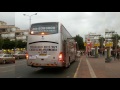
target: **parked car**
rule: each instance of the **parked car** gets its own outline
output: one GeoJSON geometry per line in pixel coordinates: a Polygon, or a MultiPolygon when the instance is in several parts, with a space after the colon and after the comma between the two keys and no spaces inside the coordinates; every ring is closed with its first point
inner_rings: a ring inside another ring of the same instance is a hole
{"type": "Polygon", "coordinates": [[[16,60],[17,59],[26,59],[26,53],[24,52],[15,52],[15,54],[13,54],[16,60]]]}
{"type": "Polygon", "coordinates": [[[3,64],[12,62],[15,63],[15,57],[11,54],[0,54],[0,63],[4,63],[3,64]]]}

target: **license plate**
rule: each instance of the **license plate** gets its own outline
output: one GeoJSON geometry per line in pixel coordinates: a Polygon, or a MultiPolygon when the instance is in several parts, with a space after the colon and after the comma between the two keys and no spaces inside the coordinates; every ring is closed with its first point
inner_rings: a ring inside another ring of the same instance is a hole
{"type": "Polygon", "coordinates": [[[46,54],[39,54],[39,56],[46,56],[46,54]]]}
{"type": "Polygon", "coordinates": [[[44,48],[39,55],[40,56],[46,56],[47,54],[47,52],[44,48]]]}

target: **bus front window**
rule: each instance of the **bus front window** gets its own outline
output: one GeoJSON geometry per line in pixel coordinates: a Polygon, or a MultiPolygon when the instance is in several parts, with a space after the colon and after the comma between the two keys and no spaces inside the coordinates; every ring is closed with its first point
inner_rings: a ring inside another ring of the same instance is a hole
{"type": "Polygon", "coordinates": [[[38,35],[43,35],[54,34],[58,33],[58,24],[56,23],[43,23],[41,24],[33,24],[31,27],[30,35],[31,34],[36,35],[40,34],[38,35]]]}

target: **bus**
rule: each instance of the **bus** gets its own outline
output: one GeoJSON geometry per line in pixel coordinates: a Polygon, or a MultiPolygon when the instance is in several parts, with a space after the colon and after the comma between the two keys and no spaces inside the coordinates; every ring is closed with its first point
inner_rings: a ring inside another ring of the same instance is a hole
{"type": "Polygon", "coordinates": [[[60,22],[45,22],[41,23],[35,23],[31,25],[30,30],[28,37],[27,44],[27,52],[26,57],[27,61],[27,65],[33,67],[43,67],[41,68],[48,67],[66,67],[66,68],[70,66],[73,61],[75,61],[76,57],[76,41],[74,39],[66,29],[60,22]]]}

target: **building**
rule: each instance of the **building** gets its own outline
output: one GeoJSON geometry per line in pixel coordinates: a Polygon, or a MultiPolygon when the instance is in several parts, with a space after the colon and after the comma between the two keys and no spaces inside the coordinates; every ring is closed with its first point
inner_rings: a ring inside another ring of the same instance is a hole
{"type": "Polygon", "coordinates": [[[101,35],[99,34],[94,33],[90,33],[86,35],[85,36],[85,41],[86,43],[88,39],[91,41],[92,45],[93,48],[95,43],[99,43],[99,39],[101,35]]]}
{"type": "Polygon", "coordinates": [[[105,33],[105,41],[108,42],[112,42],[112,40],[113,34],[116,32],[113,30],[107,30],[106,28],[105,33]]]}
{"type": "MultiPolygon", "coordinates": [[[[92,53],[90,54],[95,55],[95,45],[100,45],[99,44],[99,39],[101,35],[99,34],[94,33],[90,33],[86,35],[85,35],[86,49],[86,53],[89,53],[91,50],[92,53]]],[[[97,47],[98,47],[99,46],[97,46],[97,47]]],[[[98,48],[97,49],[98,51],[98,48]]]]}
{"type": "Polygon", "coordinates": [[[30,30],[20,30],[20,28],[16,27],[14,26],[16,25],[7,25],[7,23],[2,21],[0,21],[0,38],[6,39],[4,38],[9,38],[11,41],[16,39],[17,40],[21,40],[25,42],[27,41],[28,31],[30,30]]]}

